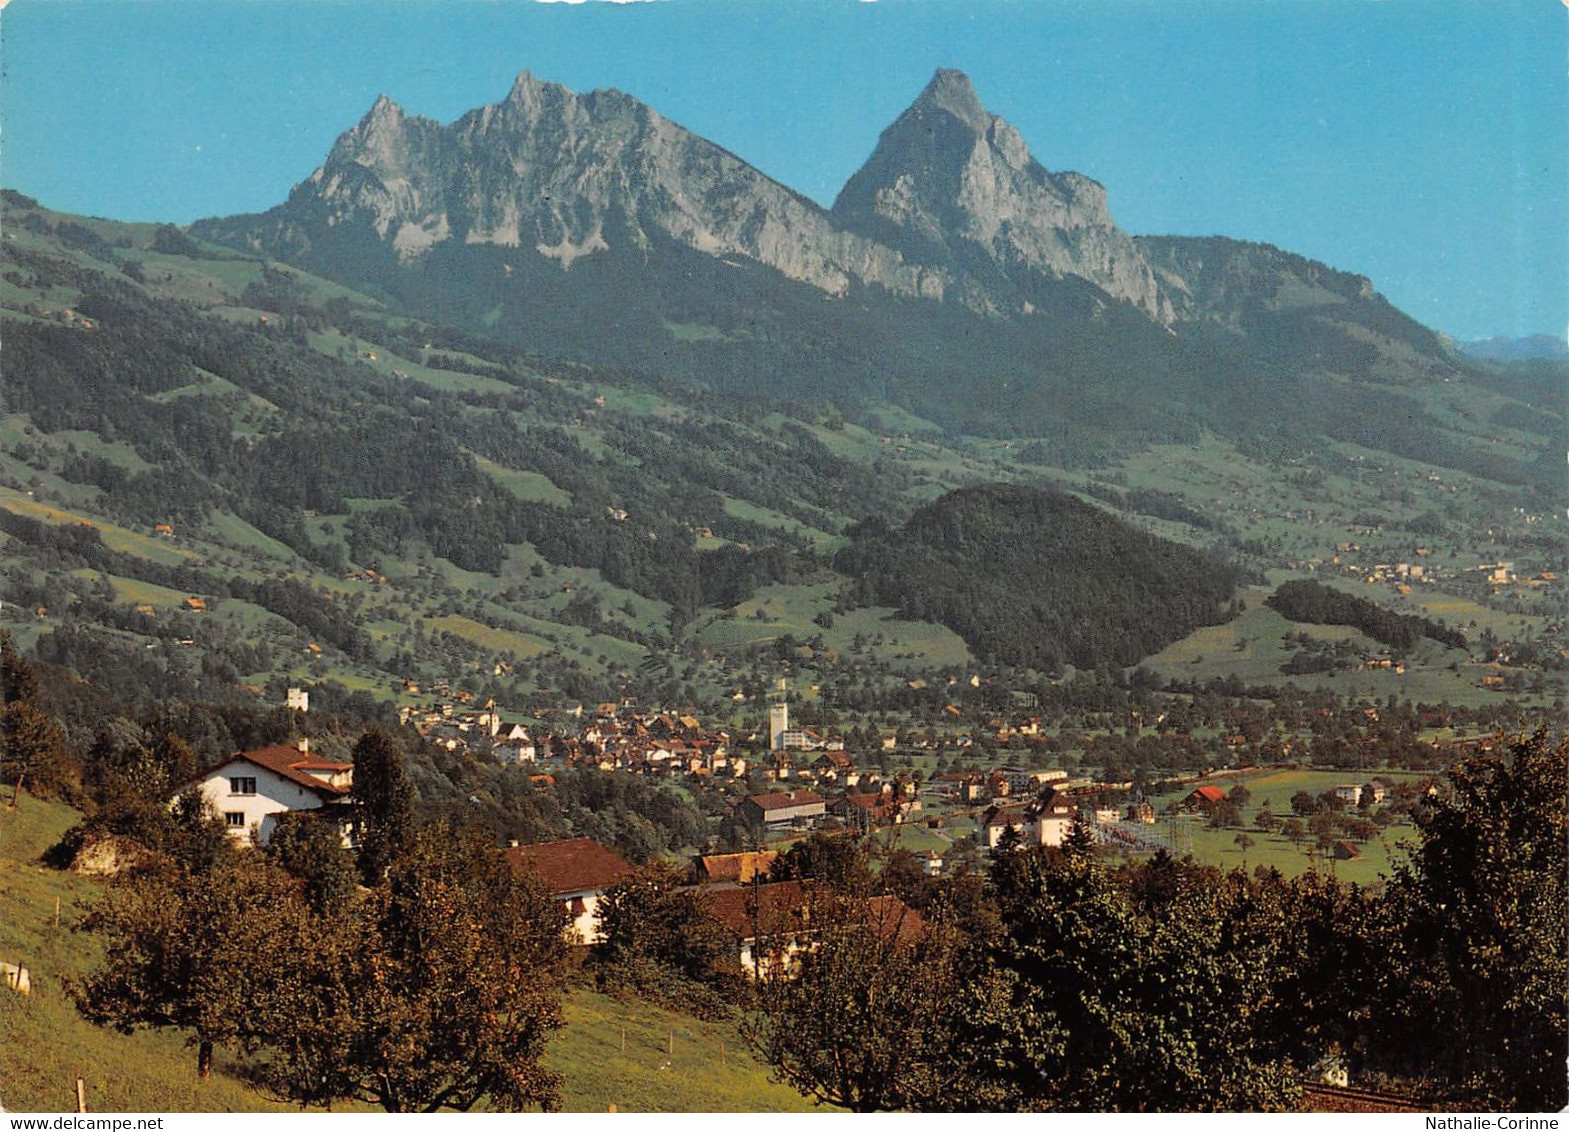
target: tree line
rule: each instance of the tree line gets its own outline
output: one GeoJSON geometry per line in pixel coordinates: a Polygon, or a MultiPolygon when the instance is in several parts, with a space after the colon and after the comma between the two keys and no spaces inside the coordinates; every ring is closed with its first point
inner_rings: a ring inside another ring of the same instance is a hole
{"type": "Polygon", "coordinates": [[[1463,634],[1429,619],[1393,613],[1372,602],[1337,590],[1310,579],[1286,581],[1266,600],[1266,604],[1291,621],[1353,627],[1396,650],[1409,653],[1425,636],[1451,648],[1465,648],[1467,643],[1463,634]]]}

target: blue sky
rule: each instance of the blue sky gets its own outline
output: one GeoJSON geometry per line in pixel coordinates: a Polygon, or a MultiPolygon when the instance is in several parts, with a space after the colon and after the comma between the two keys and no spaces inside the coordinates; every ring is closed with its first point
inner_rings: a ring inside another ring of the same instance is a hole
{"type": "Polygon", "coordinates": [[[619,87],[825,205],[939,65],[967,70],[988,108],[1015,123],[1044,166],[1082,171],[1107,185],[1115,219],[1133,233],[1220,234],[1265,241],[1371,276],[1379,289],[1424,323],[1462,338],[1567,331],[1569,320],[1569,11],[1562,0],[672,0],[632,4],[449,0],[14,0],[0,15],[0,181],[57,208],[117,218],[181,221],[272,206],[319,163],[334,139],[386,92],[409,111],[448,121],[472,107],[501,99],[521,69],[578,89],[619,87]]]}

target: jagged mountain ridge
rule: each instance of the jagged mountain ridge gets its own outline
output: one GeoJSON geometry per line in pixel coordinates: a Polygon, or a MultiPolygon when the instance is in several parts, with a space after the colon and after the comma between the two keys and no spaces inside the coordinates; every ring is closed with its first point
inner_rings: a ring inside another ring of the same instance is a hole
{"type": "Polygon", "coordinates": [[[408,114],[384,96],[284,203],[264,213],[197,222],[193,235],[306,268],[431,321],[486,335],[551,357],[649,370],[751,395],[796,400],[891,401],[960,430],[1001,436],[1059,432],[1076,451],[1191,438],[1204,428],[1240,436],[1287,412],[1307,431],[1363,431],[1371,388],[1347,401],[1337,383],[1405,384],[1463,376],[1470,363],[1378,295],[1369,281],[1263,244],[1213,238],[1131,236],[1114,226],[1102,186],[1077,173],[1049,173],[1012,126],[986,111],[965,75],[942,70],[889,129],[828,211],[627,95],[610,90],[579,94],[523,73],[503,102],[471,111],[448,126],[408,114]]]}
{"type": "MultiPolygon", "coordinates": [[[[1018,313],[1022,304],[1007,281],[1020,267],[1054,276],[1075,275],[1159,318],[1170,313],[1132,240],[1112,226],[1101,187],[1077,174],[1049,174],[1031,159],[1016,130],[981,109],[967,78],[942,70],[899,121],[938,118],[962,131],[984,121],[970,166],[993,166],[1006,173],[963,199],[969,222],[960,235],[997,256],[995,265],[955,257],[911,256],[866,232],[853,207],[829,212],[630,96],[613,90],[576,93],[523,72],[504,101],[468,112],[449,126],[406,113],[385,95],[334,145],[325,162],[292,192],[287,203],[257,216],[200,222],[197,234],[260,252],[308,261],[324,243],[338,244],[349,230],[386,246],[404,266],[448,241],[530,251],[569,270],[578,260],[610,250],[613,230],[645,253],[661,238],[714,257],[743,257],[834,296],[855,285],[881,288],[896,297],[957,300],[979,312],[1018,313]]],[[[902,165],[888,150],[898,139],[897,122],[855,184],[873,191],[878,168],[902,165]]],[[[979,180],[955,167],[933,171],[942,193],[953,179],[979,180]]]]}

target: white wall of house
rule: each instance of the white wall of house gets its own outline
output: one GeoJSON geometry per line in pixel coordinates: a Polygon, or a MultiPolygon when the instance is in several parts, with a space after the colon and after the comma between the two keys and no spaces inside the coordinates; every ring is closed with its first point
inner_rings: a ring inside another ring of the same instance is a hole
{"type": "Polygon", "coordinates": [[[596,889],[557,896],[567,908],[571,918],[566,931],[569,942],[580,944],[598,944],[605,939],[599,920],[598,911],[600,891],[596,889]]]}
{"type": "Polygon", "coordinates": [[[209,773],[197,788],[225,824],[231,837],[248,842],[253,836],[264,845],[270,838],[280,813],[318,808],[324,803],[321,795],[251,762],[235,759],[209,773]],[[248,780],[240,783],[241,790],[235,791],[235,779],[248,780]],[[255,790],[247,792],[252,781],[255,790]]]}
{"type": "MultiPolygon", "coordinates": [[[[1021,820],[1013,823],[1019,834],[1021,846],[1038,845],[1060,847],[1071,830],[1075,819],[1072,815],[1046,815],[1034,820],[1021,820]]],[[[1008,826],[1004,824],[986,825],[986,848],[996,849],[1008,826]]]]}
{"type": "Polygon", "coordinates": [[[1073,816],[1050,815],[1041,817],[1037,824],[1037,833],[1040,845],[1060,847],[1071,830],[1075,820],[1073,816]]]}

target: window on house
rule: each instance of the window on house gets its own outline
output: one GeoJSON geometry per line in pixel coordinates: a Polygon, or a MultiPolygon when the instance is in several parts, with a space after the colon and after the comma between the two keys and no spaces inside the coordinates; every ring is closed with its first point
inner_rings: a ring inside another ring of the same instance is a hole
{"type": "Polygon", "coordinates": [[[231,794],[238,795],[253,795],[257,792],[255,777],[231,777],[231,794]]]}
{"type": "Polygon", "coordinates": [[[225,812],[226,825],[231,828],[243,828],[246,824],[244,812],[236,811],[225,812]]]}

